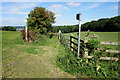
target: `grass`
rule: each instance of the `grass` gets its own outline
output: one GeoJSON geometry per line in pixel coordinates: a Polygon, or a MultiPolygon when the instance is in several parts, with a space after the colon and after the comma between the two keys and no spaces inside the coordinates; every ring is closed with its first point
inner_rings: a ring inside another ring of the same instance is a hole
{"type": "Polygon", "coordinates": [[[112,45],[106,44],[102,44],[101,47],[103,48],[107,47],[114,50],[120,50],[120,45],[112,45]]]}
{"type": "MultiPolygon", "coordinates": [[[[98,35],[100,41],[107,41],[118,42],[119,40],[118,41],[119,32],[90,32],[91,35],[95,34],[98,35]]],[[[81,37],[83,40],[87,32],[81,32],[81,37]]],[[[75,36],[76,38],[77,36],[77,32],[72,32],[74,33],[67,33],[69,36],[71,34],[75,36]]]]}
{"type": "Polygon", "coordinates": [[[2,53],[2,63],[3,61],[2,68],[3,66],[2,75],[3,77],[12,78],[68,78],[75,77],[61,70],[57,67],[55,61],[57,53],[58,54],[64,54],[65,52],[65,50],[63,46],[61,45],[60,44],[56,36],[50,39],[47,36],[43,35],[41,36],[37,42],[29,44],[30,43],[24,43],[21,38],[21,32],[14,32],[6,31],[2,31],[2,48],[3,46],[2,53]]]}
{"type": "MultiPolygon", "coordinates": [[[[55,36],[52,38],[51,39],[44,35],[41,36],[37,42],[29,44],[28,43],[24,43],[21,38],[21,32],[18,32],[2,31],[2,37],[0,37],[2,41],[2,60],[3,64],[2,65],[3,69],[2,74],[3,77],[12,78],[71,78],[75,77],[59,69],[56,65],[56,57],[58,54],[62,54],[61,55],[66,53],[65,49],[59,42],[56,36],[55,36]]],[[[91,32],[91,34],[93,34],[95,33],[99,35],[99,39],[102,41],[114,41],[114,42],[118,41],[118,33],[116,32],[91,32]]],[[[86,32],[82,32],[81,34],[82,38],[85,36],[86,32]]],[[[77,35],[76,33],[72,33],[73,35],[77,37],[77,35]]],[[[116,49],[118,48],[116,46],[112,46],[116,49]]],[[[70,36],[70,33],[66,33],[69,34],[70,36]]]]}
{"type": "MultiPolygon", "coordinates": [[[[97,39],[100,41],[115,42],[118,42],[119,40],[118,41],[119,32],[90,32],[91,35],[95,34],[98,35],[99,38],[97,39]]],[[[106,45],[102,45],[102,47],[107,46],[114,50],[119,50],[120,48],[119,46],[120,46],[120,45],[106,45]]],[[[78,37],[77,32],[72,32],[74,33],[64,33],[68,35],[74,35],[72,36],[78,37]]],[[[81,32],[81,37],[84,41],[85,35],[88,33],[86,32],[81,32]]],[[[67,38],[68,38],[68,37],[67,36],[67,38]]]]}

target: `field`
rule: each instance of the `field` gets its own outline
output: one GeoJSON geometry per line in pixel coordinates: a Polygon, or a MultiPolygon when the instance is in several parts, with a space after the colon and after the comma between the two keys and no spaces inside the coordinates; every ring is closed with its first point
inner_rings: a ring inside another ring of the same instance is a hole
{"type": "MultiPolygon", "coordinates": [[[[59,54],[64,54],[66,53],[65,49],[60,43],[56,36],[55,36],[52,38],[51,39],[44,35],[41,36],[38,41],[30,44],[28,43],[24,43],[21,38],[21,34],[22,33],[18,32],[2,31],[2,65],[3,69],[2,74],[3,77],[12,78],[73,78],[74,76],[60,69],[59,68],[56,64],[56,56],[59,54]]],[[[111,41],[115,42],[118,41],[118,33],[116,32],[91,32],[91,34],[98,34],[99,36],[100,41],[111,41]]],[[[86,33],[86,32],[82,32],[81,35],[83,39],[86,33]]],[[[72,33],[75,37],[76,36],[78,35],[76,33],[72,33]]],[[[70,33],[66,33],[69,35],[72,34],[70,33]]],[[[116,45],[115,47],[117,48],[116,45]]]]}
{"type": "MultiPolygon", "coordinates": [[[[106,41],[111,42],[109,41],[114,42],[118,42],[119,40],[118,41],[119,32],[90,32],[91,35],[95,34],[98,35],[99,38],[97,39],[101,41],[106,41]]],[[[81,37],[83,40],[87,32],[81,32],[81,37]]],[[[69,36],[71,34],[75,36],[76,38],[78,36],[76,32],[72,32],[74,33],[67,33],[69,36]]]]}
{"type": "Polygon", "coordinates": [[[57,67],[56,66],[55,60],[56,54],[61,54],[65,53],[64,47],[60,45],[59,40],[58,42],[57,37],[52,37],[54,38],[50,39],[47,37],[43,35],[39,40],[38,42],[30,44],[26,43],[23,42],[21,38],[21,33],[19,32],[11,32],[3,31],[2,34],[2,48],[3,46],[2,53],[2,60],[3,66],[2,64],[3,69],[2,74],[3,77],[12,78],[62,78],[75,77],[61,70],[57,67]]]}
{"type": "MultiPolygon", "coordinates": [[[[118,42],[119,40],[119,32],[90,32],[90,36],[91,35],[95,34],[98,35],[98,39],[99,41],[110,42],[118,42]]],[[[114,50],[119,50],[120,49],[120,45],[106,45],[107,46],[113,49],[114,50]]],[[[67,35],[72,35],[76,37],[78,37],[77,32],[72,32],[74,33],[64,33],[67,35]]],[[[81,32],[81,38],[84,40],[87,33],[88,32],[81,32]]],[[[101,45],[104,47],[105,45],[101,45]]],[[[67,36],[67,38],[68,38],[68,37],[67,36]]]]}

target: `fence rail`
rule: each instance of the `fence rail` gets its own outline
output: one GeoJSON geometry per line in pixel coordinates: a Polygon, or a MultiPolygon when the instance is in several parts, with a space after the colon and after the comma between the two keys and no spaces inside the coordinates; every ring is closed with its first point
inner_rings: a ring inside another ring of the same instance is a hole
{"type": "Polygon", "coordinates": [[[106,50],[106,52],[113,53],[120,53],[120,50],[106,50]]]}
{"type": "MultiPolygon", "coordinates": [[[[101,60],[112,60],[119,61],[119,58],[113,57],[100,57],[101,60]]],[[[86,58],[90,58],[89,59],[93,58],[93,56],[86,56],[86,58]]]]}
{"type": "Polygon", "coordinates": [[[104,44],[115,45],[120,45],[120,42],[109,42],[101,41],[100,44],[104,44]]]}

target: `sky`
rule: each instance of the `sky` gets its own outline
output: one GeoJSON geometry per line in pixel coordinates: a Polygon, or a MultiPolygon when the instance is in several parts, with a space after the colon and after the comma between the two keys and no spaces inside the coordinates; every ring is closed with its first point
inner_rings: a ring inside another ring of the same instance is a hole
{"type": "Polygon", "coordinates": [[[0,5],[0,10],[3,10],[0,13],[1,17],[0,15],[0,22],[3,22],[1,23],[0,24],[0,26],[24,26],[26,25],[26,21],[25,23],[28,13],[34,9],[34,7],[43,7],[47,9],[48,10],[53,11],[56,15],[55,14],[56,18],[55,21],[57,22],[52,25],[74,25],[78,24],[78,21],[76,19],[76,14],[80,13],[82,14],[81,16],[82,24],[86,22],[92,21],[93,20],[97,20],[101,18],[109,18],[114,17],[118,15],[118,2],[13,2],[15,1],[11,2],[10,2],[6,0],[6,2],[2,2],[0,5]]]}

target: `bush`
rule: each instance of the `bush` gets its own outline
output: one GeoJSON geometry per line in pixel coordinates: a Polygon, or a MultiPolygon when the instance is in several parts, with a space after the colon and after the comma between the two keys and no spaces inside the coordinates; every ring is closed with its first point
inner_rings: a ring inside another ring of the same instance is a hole
{"type": "Polygon", "coordinates": [[[88,40],[87,44],[87,48],[92,49],[97,49],[99,46],[100,42],[98,40],[94,39],[89,39],[91,40],[88,40]]]}

